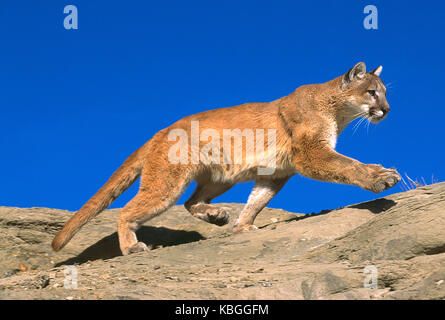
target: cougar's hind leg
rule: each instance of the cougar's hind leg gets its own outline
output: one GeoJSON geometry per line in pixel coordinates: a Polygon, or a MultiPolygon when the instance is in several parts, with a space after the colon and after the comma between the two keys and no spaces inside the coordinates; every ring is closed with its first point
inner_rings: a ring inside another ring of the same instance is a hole
{"type": "Polygon", "coordinates": [[[121,211],[119,216],[118,229],[119,243],[123,255],[147,250],[147,246],[143,243],[138,241],[135,233],[141,224],[159,215],[175,204],[189,183],[192,175],[189,169],[185,166],[168,164],[159,168],[159,161],[156,166],[148,164],[143,168],[140,188],[137,194],[121,211]]]}
{"type": "Polygon", "coordinates": [[[224,183],[202,182],[198,182],[196,189],[191,197],[184,205],[187,210],[194,216],[209,223],[211,223],[220,226],[226,225],[229,221],[230,217],[229,212],[231,209],[227,207],[223,207],[219,208],[209,204],[212,199],[222,194],[231,188],[234,184],[224,183]]]}
{"type": "Polygon", "coordinates": [[[289,178],[283,178],[281,179],[267,180],[257,181],[249,196],[247,203],[241,212],[238,218],[235,222],[233,230],[235,233],[254,229],[258,229],[253,225],[255,219],[258,214],[268,203],[281,189],[285,184],[289,178]]]}

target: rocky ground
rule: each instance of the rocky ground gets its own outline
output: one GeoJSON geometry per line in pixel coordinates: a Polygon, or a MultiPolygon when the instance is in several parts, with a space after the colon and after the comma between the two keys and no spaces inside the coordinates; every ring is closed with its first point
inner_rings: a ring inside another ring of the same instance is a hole
{"type": "MultiPolygon", "coordinates": [[[[116,231],[118,209],[108,210],[91,222],[59,253],[51,252],[50,245],[51,239],[73,213],[67,211],[42,208],[18,208],[0,207],[0,299],[249,299],[445,299],[445,182],[372,201],[310,215],[296,214],[277,209],[265,208],[256,221],[259,230],[233,235],[230,230],[232,226],[218,227],[194,218],[181,206],[176,206],[161,216],[147,223],[138,233],[139,239],[152,246],[153,250],[124,257],[120,255],[116,231]],[[370,278],[372,272],[376,272],[377,288],[365,288],[364,281],[370,278]],[[77,271],[77,289],[70,288],[72,280],[77,271]],[[76,267],[68,274],[71,265],[76,267]]],[[[235,215],[241,210],[242,204],[220,204],[232,207],[235,215]]]]}

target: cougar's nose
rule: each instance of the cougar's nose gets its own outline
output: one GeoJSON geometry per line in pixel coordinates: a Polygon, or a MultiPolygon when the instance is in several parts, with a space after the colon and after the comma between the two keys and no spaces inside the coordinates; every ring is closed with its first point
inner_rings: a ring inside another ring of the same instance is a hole
{"type": "Polygon", "coordinates": [[[390,110],[389,106],[383,106],[381,109],[384,115],[386,115],[389,111],[390,110]]]}

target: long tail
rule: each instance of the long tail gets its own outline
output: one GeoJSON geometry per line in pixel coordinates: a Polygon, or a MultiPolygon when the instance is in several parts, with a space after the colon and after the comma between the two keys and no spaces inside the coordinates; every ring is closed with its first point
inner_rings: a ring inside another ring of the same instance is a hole
{"type": "Polygon", "coordinates": [[[118,197],[134,183],[140,175],[142,170],[142,147],[132,154],[110,178],[105,184],[91,199],[86,202],[76,214],[72,217],[55,237],[52,242],[52,247],[54,251],[58,251],[64,247],[71,239],[85,224],[96,216],[105,209],[118,197]]]}

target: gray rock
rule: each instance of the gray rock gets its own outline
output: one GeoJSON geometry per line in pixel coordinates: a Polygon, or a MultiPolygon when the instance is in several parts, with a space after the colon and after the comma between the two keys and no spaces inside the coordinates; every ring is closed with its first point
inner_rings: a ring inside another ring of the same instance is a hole
{"type": "MultiPolygon", "coordinates": [[[[116,231],[118,209],[107,210],[83,228],[60,253],[52,252],[50,246],[52,238],[73,213],[61,210],[42,208],[14,208],[0,207],[0,299],[250,299],[445,299],[445,182],[359,204],[309,215],[289,213],[284,210],[265,208],[256,221],[259,230],[233,235],[230,225],[218,227],[194,218],[181,206],[174,206],[169,211],[144,225],[138,232],[138,238],[154,250],[123,257],[120,253],[116,231]],[[374,266],[377,288],[364,287],[365,280],[371,275],[364,272],[366,266],[374,266]],[[76,282],[76,289],[68,284],[76,282]]],[[[231,218],[232,223],[243,204],[220,204],[234,209],[231,218]]]]}

